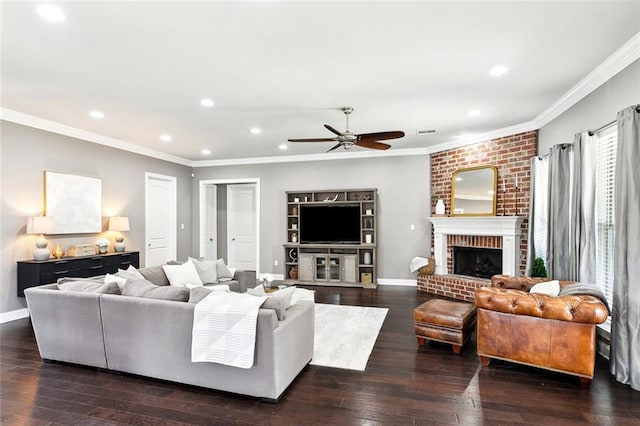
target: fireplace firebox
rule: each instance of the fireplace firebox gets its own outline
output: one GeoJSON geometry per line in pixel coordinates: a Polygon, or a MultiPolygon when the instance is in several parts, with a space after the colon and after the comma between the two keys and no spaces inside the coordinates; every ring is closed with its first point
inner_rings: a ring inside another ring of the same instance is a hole
{"type": "Polygon", "coordinates": [[[470,276],[482,278],[490,278],[494,275],[502,273],[502,249],[495,249],[475,247],[466,247],[454,246],[453,249],[454,258],[453,267],[454,274],[470,276]]]}

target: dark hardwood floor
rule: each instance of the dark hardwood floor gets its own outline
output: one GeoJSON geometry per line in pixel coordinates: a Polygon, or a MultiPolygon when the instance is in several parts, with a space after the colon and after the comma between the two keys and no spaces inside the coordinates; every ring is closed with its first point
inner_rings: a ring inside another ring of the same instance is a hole
{"type": "Polygon", "coordinates": [[[149,425],[198,424],[269,424],[273,425],[334,424],[432,425],[437,424],[489,425],[515,424],[548,425],[590,424],[605,425],[640,425],[640,393],[618,383],[609,375],[606,360],[598,358],[595,378],[590,389],[582,389],[573,377],[495,361],[488,367],[481,367],[474,349],[474,337],[457,356],[448,345],[431,342],[419,349],[413,333],[412,309],[431,297],[410,287],[380,287],[376,290],[327,287],[309,287],[316,290],[316,301],[322,303],[387,307],[389,311],[365,372],[359,372],[312,366],[306,368],[277,404],[267,403],[257,399],[128,375],[120,375],[85,367],[41,362],[29,319],[19,320],[1,325],[0,372],[0,422],[4,425],[99,425],[126,424],[149,425]]]}

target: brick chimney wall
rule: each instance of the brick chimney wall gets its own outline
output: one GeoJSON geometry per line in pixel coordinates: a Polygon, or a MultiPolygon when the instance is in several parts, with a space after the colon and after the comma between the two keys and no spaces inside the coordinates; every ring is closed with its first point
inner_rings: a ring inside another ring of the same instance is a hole
{"type": "MultiPolygon", "coordinates": [[[[485,165],[494,165],[498,171],[496,209],[496,216],[509,216],[514,215],[528,217],[529,212],[530,170],[530,159],[537,154],[537,131],[530,131],[514,135],[436,153],[431,155],[431,169],[432,199],[431,212],[435,215],[435,206],[437,199],[442,199],[446,208],[446,214],[450,216],[452,176],[454,172],[461,168],[485,165]],[[518,181],[518,187],[516,190],[516,177],[518,181]]],[[[424,278],[418,277],[418,289],[471,301],[477,285],[469,280],[469,284],[458,283],[456,287],[462,286],[453,294],[447,290],[451,290],[450,286],[439,286],[433,287],[424,278]],[[459,293],[465,296],[460,298],[459,293]]],[[[528,221],[525,219],[522,225],[522,240],[520,250],[520,273],[524,275],[526,264],[528,221]]],[[[483,237],[481,247],[502,247],[501,237],[483,237]]],[[[461,240],[454,235],[448,239],[461,240]]],[[[450,252],[447,257],[451,259],[452,254],[450,252]]],[[[459,245],[467,245],[466,241],[459,245]]]]}

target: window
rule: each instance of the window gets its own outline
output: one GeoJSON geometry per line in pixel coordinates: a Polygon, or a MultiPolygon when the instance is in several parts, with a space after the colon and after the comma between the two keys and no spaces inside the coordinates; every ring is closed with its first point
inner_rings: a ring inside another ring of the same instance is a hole
{"type": "Polygon", "coordinates": [[[596,203],[595,219],[596,223],[596,271],[597,283],[601,288],[610,306],[612,306],[614,279],[615,207],[614,203],[615,179],[615,168],[617,145],[617,125],[612,124],[597,132],[596,203]]]}

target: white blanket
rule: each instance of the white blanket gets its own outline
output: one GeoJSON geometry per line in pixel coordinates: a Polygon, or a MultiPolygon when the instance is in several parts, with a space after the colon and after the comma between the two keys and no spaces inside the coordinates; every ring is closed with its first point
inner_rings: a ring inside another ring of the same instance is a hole
{"type": "Polygon", "coordinates": [[[247,369],[253,366],[258,310],[266,298],[247,294],[214,291],[196,305],[194,309],[194,317],[192,333],[192,362],[213,362],[247,369]]]}
{"type": "Polygon", "coordinates": [[[412,273],[417,271],[424,266],[428,265],[428,259],[423,257],[414,257],[411,261],[410,266],[410,270],[412,273]]]}

